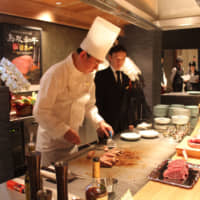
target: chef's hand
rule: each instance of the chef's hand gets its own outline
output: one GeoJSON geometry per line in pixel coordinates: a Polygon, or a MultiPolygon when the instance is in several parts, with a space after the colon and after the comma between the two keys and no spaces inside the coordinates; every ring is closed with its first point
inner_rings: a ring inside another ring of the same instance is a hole
{"type": "Polygon", "coordinates": [[[73,144],[78,144],[76,145],[80,144],[80,137],[77,132],[70,128],[65,134],[64,137],[65,141],[66,139],[67,141],[72,143],[73,144]]]}
{"type": "Polygon", "coordinates": [[[111,134],[114,135],[114,132],[111,126],[104,121],[100,121],[102,122],[99,122],[99,128],[97,130],[98,135],[100,138],[104,138],[103,137],[105,134],[108,138],[109,136],[109,131],[113,133],[111,134]]]}

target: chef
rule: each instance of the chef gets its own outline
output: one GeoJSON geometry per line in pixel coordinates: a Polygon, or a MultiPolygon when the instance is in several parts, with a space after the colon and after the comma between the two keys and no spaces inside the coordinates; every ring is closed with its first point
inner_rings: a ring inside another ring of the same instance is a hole
{"type": "Polygon", "coordinates": [[[41,152],[41,166],[47,166],[77,151],[77,145],[80,144],[79,129],[83,122],[85,116],[90,118],[96,128],[97,132],[100,137],[104,135],[109,136],[108,131],[113,131],[112,127],[104,121],[102,117],[99,115],[97,107],[95,105],[95,87],[93,79],[94,75],[91,73],[97,69],[99,64],[103,62],[107,53],[115,41],[120,31],[120,28],[100,17],[97,17],[94,21],[89,31],[77,50],[69,55],[62,61],[50,67],[40,80],[40,89],[35,106],[34,107],[33,113],[36,120],[39,124],[36,145],[36,150],[41,152]]]}

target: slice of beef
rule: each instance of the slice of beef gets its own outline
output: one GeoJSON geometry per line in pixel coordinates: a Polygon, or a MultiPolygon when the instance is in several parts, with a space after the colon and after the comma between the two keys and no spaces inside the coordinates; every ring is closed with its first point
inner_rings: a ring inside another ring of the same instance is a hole
{"type": "Polygon", "coordinates": [[[174,160],[168,163],[167,169],[164,171],[163,176],[164,178],[176,180],[184,180],[188,177],[189,173],[188,163],[187,165],[186,161],[179,159],[175,160],[174,160]]]}
{"type": "Polygon", "coordinates": [[[100,159],[100,163],[101,167],[112,167],[113,164],[112,159],[111,157],[103,156],[101,156],[100,159]]]}
{"type": "Polygon", "coordinates": [[[172,179],[177,180],[184,180],[188,177],[188,173],[185,173],[185,171],[182,171],[177,168],[175,169],[169,169],[165,170],[163,174],[164,178],[172,179]]]}
{"type": "Polygon", "coordinates": [[[185,161],[181,159],[175,159],[177,160],[172,160],[172,161],[168,163],[168,167],[173,166],[188,166],[186,162],[187,161],[185,161]]]}

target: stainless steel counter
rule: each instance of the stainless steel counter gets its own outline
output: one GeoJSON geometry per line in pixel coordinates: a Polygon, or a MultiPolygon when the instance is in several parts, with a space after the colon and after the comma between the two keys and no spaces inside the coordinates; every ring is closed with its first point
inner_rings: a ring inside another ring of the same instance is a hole
{"type": "MultiPolygon", "coordinates": [[[[119,134],[115,138],[119,148],[124,149],[128,149],[137,153],[138,158],[133,165],[127,166],[114,166],[111,168],[101,168],[101,177],[106,177],[111,176],[118,179],[119,182],[117,186],[117,190],[116,195],[114,199],[119,199],[129,188],[133,195],[148,181],[148,176],[153,169],[159,165],[162,161],[167,159],[175,153],[175,149],[176,143],[172,138],[164,138],[161,134],[158,138],[150,139],[146,139],[142,138],[137,141],[125,141],[120,139],[119,134]]],[[[83,176],[92,177],[92,161],[87,159],[85,154],[80,157],[70,162],[69,165],[70,170],[75,173],[83,176]]],[[[70,183],[69,184],[69,191],[72,193],[84,198],[84,194],[85,188],[90,181],[89,179],[77,179],[70,183]]],[[[96,150],[96,154],[100,154],[104,152],[100,150],[96,150]]]]}
{"type": "MultiPolygon", "coordinates": [[[[128,149],[134,152],[136,152],[137,158],[133,165],[127,166],[114,166],[111,168],[101,168],[101,177],[111,176],[118,179],[118,182],[115,195],[111,196],[110,200],[118,200],[129,188],[133,195],[148,181],[148,176],[153,169],[159,165],[162,161],[167,159],[173,155],[175,151],[176,142],[171,138],[166,138],[161,135],[157,138],[151,139],[146,139],[142,138],[137,141],[126,141],[120,139],[119,134],[114,138],[120,149],[128,149]]],[[[68,183],[68,189],[69,193],[80,197],[85,199],[85,187],[90,183],[92,175],[92,161],[86,158],[87,152],[86,152],[75,159],[69,162],[69,168],[72,172],[88,178],[78,178],[68,183]]],[[[56,200],[56,184],[49,182],[45,179],[44,183],[44,187],[51,189],[53,192],[53,200],[56,200]]],[[[19,193],[15,191],[8,190],[11,197],[10,200],[14,199],[21,200],[25,200],[25,195],[19,193]]],[[[102,148],[98,146],[96,152],[97,156],[103,153],[102,148]]]]}

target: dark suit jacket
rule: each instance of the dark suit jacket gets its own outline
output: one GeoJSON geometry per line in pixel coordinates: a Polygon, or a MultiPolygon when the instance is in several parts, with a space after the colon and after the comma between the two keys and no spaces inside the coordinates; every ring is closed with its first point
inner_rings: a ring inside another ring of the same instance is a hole
{"type": "Polygon", "coordinates": [[[122,107],[124,95],[126,93],[127,89],[126,89],[129,84],[129,80],[128,76],[123,73],[122,74],[122,83],[120,87],[117,85],[112,69],[109,67],[104,70],[97,72],[95,77],[96,91],[96,104],[99,110],[99,112],[106,122],[110,124],[113,128],[115,132],[119,132],[125,128],[121,123],[123,122],[127,122],[127,111],[122,108],[127,109],[127,107],[126,106],[122,107]]]}

